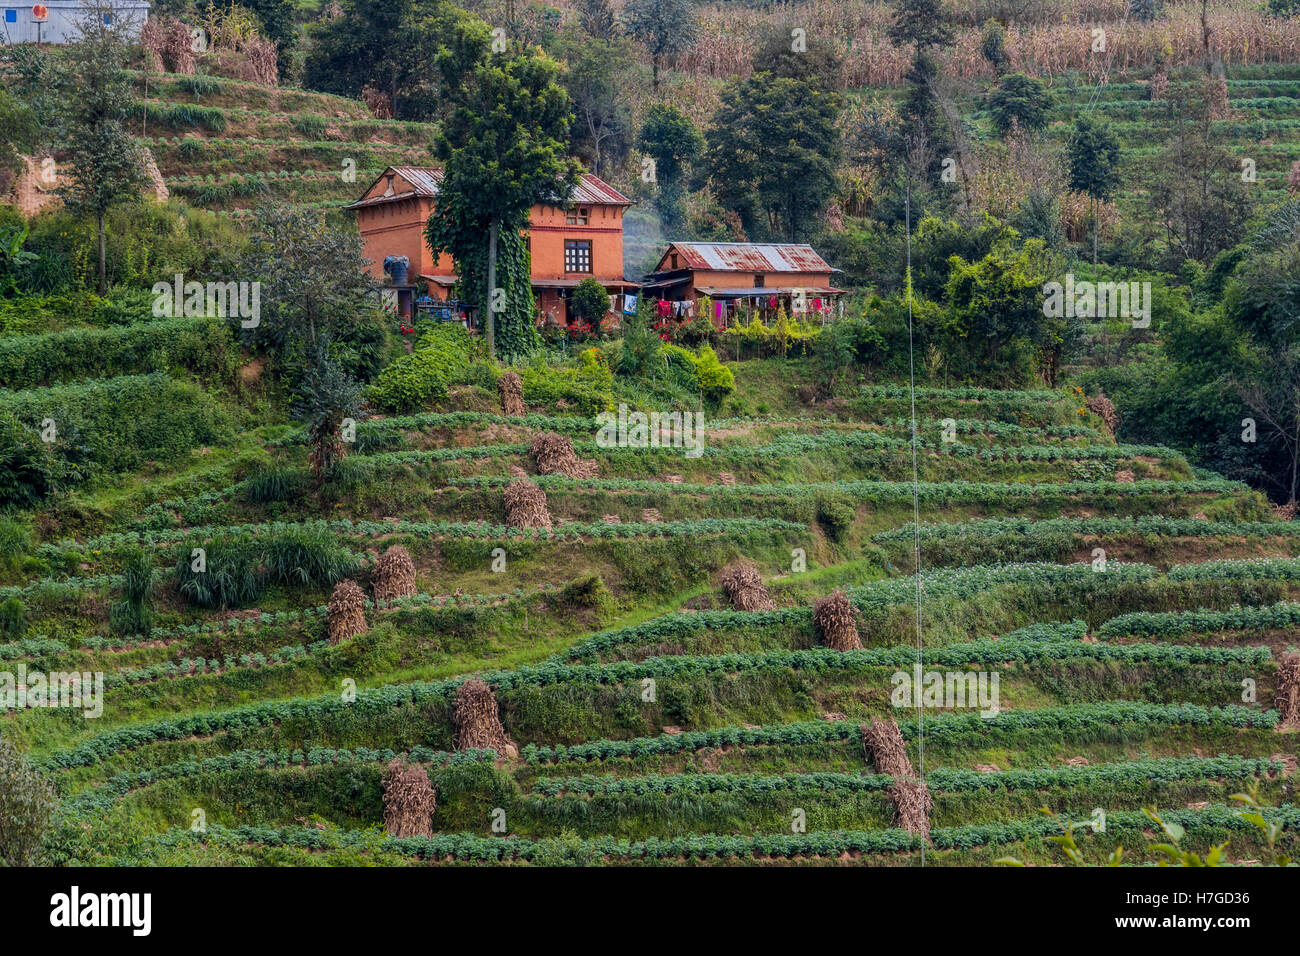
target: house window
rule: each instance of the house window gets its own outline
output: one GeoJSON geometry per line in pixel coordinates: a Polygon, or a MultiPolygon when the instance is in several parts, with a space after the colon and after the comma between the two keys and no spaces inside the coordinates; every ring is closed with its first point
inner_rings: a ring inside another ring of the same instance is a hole
{"type": "Polygon", "coordinates": [[[678,256],[675,252],[670,255],[670,270],[678,270],[678,256]]]}
{"type": "Polygon", "coordinates": [[[589,208],[578,208],[568,212],[566,219],[567,225],[587,225],[589,220],[589,208]]]}
{"type": "Polygon", "coordinates": [[[565,240],[565,273],[592,273],[592,253],[590,240],[565,240]]]}
{"type": "Polygon", "coordinates": [[[765,279],[764,275],[760,274],[755,274],[754,279],[754,287],[761,288],[765,286],[765,279]]]}

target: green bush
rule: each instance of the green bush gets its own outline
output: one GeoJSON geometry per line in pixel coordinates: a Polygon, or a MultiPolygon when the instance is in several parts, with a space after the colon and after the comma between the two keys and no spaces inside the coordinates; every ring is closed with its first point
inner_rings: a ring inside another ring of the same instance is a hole
{"type": "Polygon", "coordinates": [[[200,376],[229,381],[238,361],[232,337],[222,319],[180,319],[145,322],[103,329],[82,329],[0,338],[0,380],[15,388],[163,370],[180,366],[200,376]]]}
{"type": "Polygon", "coordinates": [[[480,347],[463,327],[456,323],[444,323],[433,327],[421,336],[413,352],[399,358],[382,371],[368,391],[368,397],[378,407],[391,411],[407,411],[446,400],[448,384],[464,374],[472,362],[480,357],[480,347]]]}
{"type": "Polygon", "coordinates": [[[21,423],[26,439],[0,424],[0,460],[17,458],[27,478],[11,475],[0,478],[0,502],[43,497],[60,484],[78,481],[97,473],[116,474],[136,469],[147,461],[172,462],[196,446],[214,444],[228,436],[229,424],[226,414],[205,392],[194,384],[178,381],[159,372],[147,375],[115,377],[22,392],[0,391],[0,422],[7,418],[21,423]],[[38,431],[46,419],[53,421],[58,439],[54,444],[42,443],[38,431]],[[31,448],[32,435],[42,448],[31,448]]]}
{"type": "Polygon", "coordinates": [[[308,483],[306,474],[301,469],[285,466],[272,466],[257,472],[244,479],[241,488],[245,500],[251,503],[266,503],[288,501],[300,496],[306,489],[308,483]]]}
{"type": "Polygon", "coordinates": [[[822,524],[833,541],[840,543],[844,541],[856,517],[856,510],[851,502],[835,498],[822,500],[818,504],[817,520],[822,524]]]}
{"type": "Polygon", "coordinates": [[[7,639],[15,639],[21,636],[25,630],[26,624],[26,608],[22,600],[15,596],[6,599],[0,603],[0,635],[7,639]]]}
{"type": "Polygon", "coordinates": [[[190,539],[176,551],[175,567],[178,592],[189,602],[201,607],[218,608],[242,607],[258,600],[268,585],[328,587],[357,570],[356,558],[342,546],[323,523],[280,527],[268,534],[255,536],[245,533],[190,539]],[[194,551],[202,549],[201,561],[194,551]]]}
{"type": "Polygon", "coordinates": [[[518,369],[523,385],[524,400],[527,405],[553,407],[560,406],[591,417],[613,406],[612,382],[613,378],[608,363],[598,349],[590,348],[580,354],[578,368],[551,367],[546,365],[540,357],[530,366],[518,369]]]}

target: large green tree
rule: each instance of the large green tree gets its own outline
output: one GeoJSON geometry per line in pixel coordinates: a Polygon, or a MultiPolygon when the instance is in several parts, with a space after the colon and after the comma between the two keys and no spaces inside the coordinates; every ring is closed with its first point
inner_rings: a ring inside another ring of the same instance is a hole
{"type": "Polygon", "coordinates": [[[662,62],[665,57],[684,51],[693,45],[697,31],[697,23],[692,0],[629,0],[624,10],[628,33],[644,46],[651,56],[653,90],[658,91],[662,62]]]}
{"type": "Polygon", "coordinates": [[[636,145],[653,163],[651,178],[655,187],[654,206],[665,226],[671,229],[680,227],[684,219],[683,204],[686,177],[694,164],[701,159],[705,149],[705,139],[687,115],[674,105],[657,103],[650,107],[642,126],[636,145]]]}
{"type": "Polygon", "coordinates": [[[311,29],[312,51],[306,62],[304,84],[310,89],[356,97],[368,86],[388,96],[397,119],[434,120],[440,115],[442,104],[441,74],[430,62],[452,34],[453,24],[467,15],[445,0],[342,0],[341,15],[319,21],[311,29]]]}
{"type": "Polygon", "coordinates": [[[1014,73],[1002,76],[996,89],[990,96],[989,103],[996,126],[1004,137],[1015,128],[1027,131],[1038,131],[1047,125],[1052,98],[1041,81],[1021,73],[1014,73]]]}
{"type": "Polygon", "coordinates": [[[515,44],[504,53],[492,53],[489,26],[467,16],[454,24],[437,61],[452,107],[442,126],[435,148],[444,165],[437,203],[426,227],[426,239],[434,252],[447,251],[456,260],[461,296],[476,305],[482,314],[490,355],[499,347],[505,357],[525,356],[537,347],[528,255],[521,232],[529,226],[529,212],[534,205],[566,206],[579,177],[581,166],[567,155],[567,136],[574,119],[568,94],[559,83],[560,65],[544,53],[515,44]]]}
{"type": "Polygon", "coordinates": [[[626,38],[602,39],[593,38],[572,29],[563,36],[558,53],[566,65],[561,80],[570,97],[575,117],[571,132],[572,148],[590,167],[597,176],[608,176],[608,167],[624,161],[631,147],[633,128],[627,105],[628,99],[622,82],[631,53],[631,43],[626,38]]]}
{"type": "Polygon", "coordinates": [[[1070,187],[1089,195],[1092,208],[1093,265],[1095,271],[1097,263],[1096,203],[1109,197],[1120,182],[1119,156],[1120,150],[1118,139],[1108,126],[1085,115],[1077,118],[1067,147],[1068,179],[1070,187]]]}
{"type": "MultiPolygon", "coordinates": [[[[268,205],[257,209],[255,229],[231,279],[260,283],[258,324],[240,329],[249,343],[264,348],[294,380],[300,380],[304,371],[319,364],[310,357],[320,348],[330,346],[337,350],[373,339],[371,317],[378,307],[370,292],[372,284],[365,271],[362,242],[355,230],[330,227],[321,211],[283,205],[268,205]]],[[[375,370],[364,360],[352,363],[354,372],[363,376],[375,370]]]]}
{"type": "Polygon", "coordinates": [[[68,49],[63,88],[65,110],[62,125],[64,144],[73,157],[71,169],[66,172],[61,189],[65,203],[76,213],[92,216],[96,220],[98,249],[97,287],[100,295],[107,293],[106,219],[112,207],[139,200],[144,178],[141,155],[126,125],[135,101],[131,75],[126,71],[131,55],[132,20],[125,11],[114,12],[105,0],[87,0],[76,19],[76,41],[68,49]]]}
{"type": "Polygon", "coordinates": [[[738,212],[748,234],[797,241],[815,233],[819,217],[837,186],[836,168],[841,152],[839,127],[840,97],[803,81],[763,73],[731,85],[722,93],[722,103],[707,134],[709,178],[721,204],[738,212]]]}

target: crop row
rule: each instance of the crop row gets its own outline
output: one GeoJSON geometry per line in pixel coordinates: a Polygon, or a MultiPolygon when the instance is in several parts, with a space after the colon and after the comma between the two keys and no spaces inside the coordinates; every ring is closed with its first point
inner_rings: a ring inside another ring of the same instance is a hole
{"type": "MultiPolygon", "coordinates": [[[[1243,483],[1220,478],[1199,480],[1083,481],[1024,483],[957,481],[935,482],[854,481],[720,485],[619,478],[573,478],[546,474],[533,479],[541,488],[574,493],[609,491],[703,495],[733,498],[780,497],[800,499],[825,495],[839,495],[872,502],[899,502],[912,500],[914,492],[923,503],[1003,504],[1010,500],[1053,502],[1079,497],[1098,496],[1120,497],[1243,493],[1249,490],[1243,483]]],[[[512,478],[492,476],[469,476],[449,479],[450,487],[495,488],[508,484],[512,478]]]]}
{"type": "Polygon", "coordinates": [[[107,551],[135,544],[150,546],[206,537],[245,534],[257,537],[278,534],[304,528],[323,529],[340,536],[354,539],[401,534],[435,539],[470,539],[490,541],[515,539],[556,540],[642,538],[739,534],[755,531],[807,531],[803,524],[773,518],[705,518],[678,521],[609,523],[599,522],[564,522],[549,528],[519,528],[485,522],[472,522],[386,520],[380,521],[344,519],[302,522],[265,522],[236,525],[198,526],[150,531],[113,532],[82,542],[66,540],[40,546],[38,555],[55,558],[89,549],[107,551]]]}
{"type": "MultiPolygon", "coordinates": [[[[1241,728],[1252,727],[1270,729],[1277,725],[1278,713],[1240,706],[1210,707],[1193,704],[1157,704],[1140,701],[1066,705],[1061,707],[1001,711],[989,717],[966,713],[941,713],[924,719],[924,734],[926,741],[980,741],[1006,732],[1026,731],[1070,735],[1130,725],[1158,728],[1182,726],[1241,728]]],[[[860,724],[852,721],[812,721],[753,727],[729,727],[623,740],[604,740],[572,745],[541,746],[529,744],[520,753],[529,764],[602,761],[617,758],[639,758],[722,747],[766,745],[792,746],[861,740],[860,724]]],[[[918,737],[917,720],[906,718],[896,722],[905,740],[918,737]]]]}
{"type": "MultiPolygon", "coordinates": [[[[1169,537],[1300,537],[1300,522],[1276,521],[1212,521],[1150,514],[1139,516],[1083,518],[1066,517],[1038,520],[1014,517],[984,519],[959,523],[921,523],[918,535],[922,541],[942,541],[957,538],[991,539],[1005,536],[1037,538],[1060,534],[1077,536],[1130,535],[1169,537]]],[[[902,526],[875,534],[872,540],[878,543],[913,541],[917,535],[917,526],[910,522],[902,526]]]]}
{"type": "MultiPolygon", "coordinates": [[[[924,779],[932,792],[965,792],[987,790],[1037,790],[1052,787],[1069,787],[1101,782],[1120,784],[1137,782],[1212,779],[1239,779],[1282,772],[1284,763],[1271,759],[1222,756],[1210,758],[1191,757],[1142,760],[1094,766],[1071,766],[1000,771],[992,773],[960,769],[940,768],[928,771],[924,779]]],[[[884,791],[895,779],[887,774],[856,774],[833,772],[814,772],[773,775],[695,773],[633,776],[590,775],[539,778],[534,785],[534,793],[543,796],[570,794],[600,796],[726,793],[753,796],[782,791],[859,792],[884,791]]]]}
{"type": "Polygon", "coordinates": [[[1209,633],[1228,630],[1267,630],[1296,628],[1300,623],[1300,603],[1283,602],[1265,607],[1235,607],[1222,611],[1200,609],[1174,612],[1136,612],[1120,615],[1105,622],[1096,632],[1098,637],[1138,636],[1151,637],[1164,637],[1194,632],[1209,633]]]}
{"type": "Polygon", "coordinates": [[[969,386],[944,388],[920,386],[914,389],[907,385],[896,384],[861,385],[858,393],[865,397],[894,400],[909,399],[914,395],[917,399],[929,401],[942,400],[1017,403],[1027,406],[1068,399],[1068,394],[1062,391],[1034,389],[1016,390],[991,389],[969,386]]]}
{"type": "MultiPolygon", "coordinates": [[[[176,828],[156,839],[159,844],[173,847],[200,844],[239,847],[250,844],[316,850],[344,848],[394,852],[423,859],[449,859],[484,862],[519,860],[552,863],[561,858],[578,860],[621,859],[647,860],[785,858],[800,856],[830,857],[847,853],[888,853],[920,849],[922,836],[900,829],[816,832],[800,834],[762,834],[750,836],[702,835],[634,841],[604,836],[586,840],[535,841],[517,837],[486,837],[466,833],[404,838],[381,837],[370,831],[305,828],[228,827],[212,824],[202,833],[176,828]]],[[[1042,817],[930,830],[930,842],[936,849],[968,849],[1060,834],[1065,827],[1061,820],[1042,817]]],[[[1255,827],[1239,810],[1215,804],[1200,810],[1174,810],[1163,813],[1161,818],[1188,831],[1251,831],[1255,827]]],[[[1115,811],[1107,815],[1108,831],[1146,831],[1152,823],[1142,811],[1115,811]]],[[[1291,829],[1300,824],[1300,808],[1289,806],[1261,811],[1266,820],[1291,829]]]]}
{"type": "Polygon", "coordinates": [[[223,319],[206,317],[165,319],[107,328],[80,328],[0,338],[0,381],[13,388],[38,386],[58,382],[162,370],[172,365],[181,366],[201,375],[220,374],[234,361],[229,334],[223,319]]]}
{"type": "MultiPolygon", "coordinates": [[[[595,419],[568,415],[557,416],[532,413],[520,416],[508,416],[496,413],[460,411],[456,412],[433,412],[374,419],[358,424],[358,436],[398,430],[417,431],[434,428],[481,427],[491,425],[513,425],[531,429],[579,434],[596,432],[601,426],[595,419]]],[[[919,421],[918,428],[923,431],[940,430],[950,421],[957,434],[985,434],[997,437],[1046,437],[1064,439],[1099,436],[1096,430],[1083,425],[1059,425],[1032,427],[990,419],[946,419],[926,418],[919,421]]],[[[726,418],[705,422],[704,431],[761,426],[817,427],[863,429],[876,428],[911,431],[911,418],[887,417],[875,423],[829,418],[799,418],[758,416],[726,418]]],[[[306,442],[306,431],[300,428],[267,443],[272,447],[302,444],[306,442]]]]}
{"type": "Polygon", "coordinates": [[[496,751],[472,749],[450,752],[416,745],[403,753],[388,749],[355,748],[351,749],[317,748],[289,750],[249,749],[197,760],[180,761],[159,767],[116,774],[94,787],[80,792],[64,804],[81,815],[106,809],[129,792],[161,781],[192,776],[204,773],[345,764],[386,763],[395,758],[436,766],[484,762],[496,760],[496,751]]]}
{"type": "MultiPolygon", "coordinates": [[[[928,600],[948,596],[965,597],[1005,584],[1064,586],[1075,590],[1084,585],[1141,581],[1155,578],[1159,572],[1152,566],[1135,563],[1109,562],[1105,572],[1096,572],[1087,562],[1064,565],[1037,563],[922,569],[921,585],[928,600]]],[[[704,630],[739,628],[753,629],[811,622],[812,607],[804,606],[766,611],[715,610],[671,613],[637,624],[598,633],[557,653],[551,660],[578,659],[603,653],[617,648],[670,641],[704,630]]],[[[858,611],[872,612],[915,599],[915,579],[909,576],[892,578],[845,589],[848,596],[858,611]]],[[[1070,632],[1064,636],[1081,636],[1070,632]]]]}
{"type": "MultiPolygon", "coordinates": [[[[24,639],[7,644],[0,644],[0,660],[80,649],[93,650],[121,650],[148,644],[166,643],[179,638],[226,633],[249,636],[269,627],[290,626],[312,619],[324,619],[328,610],[327,604],[272,612],[262,612],[256,616],[216,618],[189,624],[152,628],[148,634],[116,635],[94,635],[79,639],[74,648],[62,642],[43,639],[24,639]]],[[[504,602],[530,600],[540,595],[553,594],[559,585],[546,583],[534,589],[516,588],[512,591],[488,594],[432,595],[423,592],[396,598],[384,610],[394,611],[423,607],[493,605],[504,602]]],[[[372,613],[379,610],[371,598],[366,597],[366,610],[372,613]]]]}
{"type": "MultiPolygon", "coordinates": [[[[933,453],[982,461],[1028,462],[1043,461],[1123,460],[1144,457],[1163,459],[1182,459],[1182,454],[1162,446],[1138,445],[1019,445],[984,448],[961,443],[924,438],[917,441],[917,447],[933,453]]],[[[861,449],[903,452],[911,449],[912,441],[871,431],[816,434],[787,434],[763,445],[706,445],[701,449],[703,457],[747,460],[799,455],[818,450],[861,449]]],[[[530,454],[529,445],[520,443],[385,452],[364,456],[367,463],[375,465],[490,458],[530,454]]],[[[574,442],[575,452],[582,455],[602,455],[616,449],[590,441],[574,442]]],[[[636,448],[637,454],[681,457],[685,450],[679,446],[636,448]]]]}

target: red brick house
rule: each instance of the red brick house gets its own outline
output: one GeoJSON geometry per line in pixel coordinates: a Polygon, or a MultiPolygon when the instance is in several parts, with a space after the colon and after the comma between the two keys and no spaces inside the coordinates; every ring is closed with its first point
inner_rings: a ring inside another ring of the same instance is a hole
{"type": "MultiPolygon", "coordinates": [[[[623,215],[634,202],[594,175],[585,173],[575,189],[568,208],[536,206],[531,210],[529,229],[524,233],[531,256],[531,280],[540,316],[560,325],[567,321],[567,301],[574,288],[587,276],[597,279],[611,296],[635,291],[638,286],[623,275],[623,215]]],[[[397,287],[399,312],[409,316],[414,299],[426,294],[436,301],[446,301],[456,280],[455,262],[446,253],[435,258],[424,239],[424,230],[438,192],[442,171],[435,167],[394,166],[381,173],[360,198],[344,208],[355,210],[371,273],[382,280],[384,259],[389,256],[406,256],[410,263],[406,284],[397,287]]]]}
{"type": "Polygon", "coordinates": [[[774,317],[779,308],[807,319],[826,318],[837,312],[844,290],[832,286],[831,277],[835,270],[807,244],[777,244],[721,242],[714,243],[672,241],[653,272],[642,282],[642,294],[656,302],[661,314],[666,307],[673,316],[694,315],[706,295],[713,304],[713,323],[721,329],[736,312],[755,312],[764,319],[774,317]]]}

